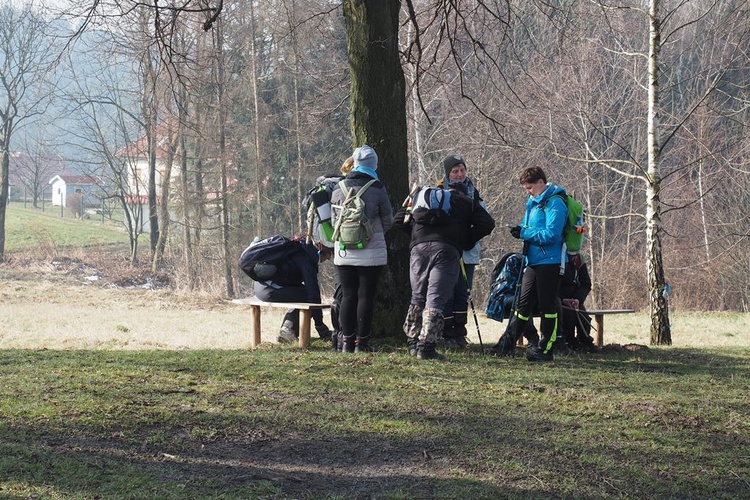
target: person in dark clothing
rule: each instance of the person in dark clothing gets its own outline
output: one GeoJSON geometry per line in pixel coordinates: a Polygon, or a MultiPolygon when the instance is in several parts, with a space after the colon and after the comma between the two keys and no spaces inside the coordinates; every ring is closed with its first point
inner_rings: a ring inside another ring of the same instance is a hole
{"type": "MultiPolygon", "coordinates": [[[[298,302],[321,303],[321,298],[318,279],[318,264],[331,258],[332,250],[321,245],[300,241],[299,250],[290,255],[283,263],[277,265],[277,270],[272,279],[265,281],[255,281],[254,286],[255,296],[261,300],[269,302],[298,302]]],[[[299,328],[299,311],[295,309],[288,309],[284,317],[278,338],[278,342],[293,342],[297,340],[299,328]]],[[[316,309],[311,313],[318,335],[323,339],[330,339],[331,331],[324,322],[322,310],[316,309]]]]}
{"type": "MultiPolygon", "coordinates": [[[[466,349],[468,345],[466,324],[467,324],[470,291],[473,285],[473,280],[475,269],[480,262],[481,250],[480,242],[477,242],[471,249],[463,251],[461,257],[464,265],[456,282],[452,299],[449,299],[443,312],[445,317],[443,337],[446,349],[459,350],[466,349]]],[[[486,210],[488,209],[473,181],[468,176],[466,162],[462,156],[455,154],[444,157],[443,164],[445,175],[438,183],[438,187],[444,187],[448,188],[453,185],[460,185],[467,195],[486,210]]]]}
{"type": "Polygon", "coordinates": [[[557,194],[564,194],[565,190],[551,183],[547,183],[546,175],[540,167],[528,167],[521,172],[519,181],[528,195],[524,217],[521,224],[510,229],[511,235],[524,241],[525,254],[527,265],[524,272],[519,297],[509,323],[508,330],[514,343],[530,320],[534,306],[537,306],[541,317],[540,324],[540,339],[538,347],[530,346],[526,351],[526,356],[529,361],[551,361],[553,357],[553,350],[558,331],[558,292],[561,272],[566,258],[563,242],[563,232],[567,219],[567,207],[564,200],[557,194]]]}
{"type": "Polygon", "coordinates": [[[568,254],[568,262],[560,286],[559,295],[562,305],[562,324],[563,334],[568,347],[574,351],[596,352],[600,351],[590,334],[591,326],[591,318],[586,312],[584,303],[591,290],[591,281],[586,265],[580,254],[568,254]]]}
{"type": "Polygon", "coordinates": [[[469,198],[464,190],[458,185],[446,190],[438,188],[425,188],[418,193],[413,207],[402,208],[396,215],[394,225],[411,234],[410,253],[410,278],[412,294],[404,326],[410,353],[420,359],[443,359],[442,355],[436,352],[436,344],[443,332],[444,322],[443,309],[452,296],[459,272],[459,259],[463,250],[470,249],[483,237],[489,234],[495,228],[495,221],[483,207],[469,198]],[[440,208],[432,207],[433,199],[440,208]]]}

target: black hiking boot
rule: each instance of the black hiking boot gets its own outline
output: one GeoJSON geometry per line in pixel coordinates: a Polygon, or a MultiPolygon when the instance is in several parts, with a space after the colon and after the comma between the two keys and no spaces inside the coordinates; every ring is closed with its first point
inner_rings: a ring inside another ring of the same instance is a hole
{"type": "Polygon", "coordinates": [[[531,347],[526,349],[526,357],[528,361],[535,362],[549,362],[554,360],[554,357],[551,351],[550,351],[545,354],[541,349],[531,347]]]}
{"type": "Polygon", "coordinates": [[[601,353],[601,348],[594,343],[593,339],[589,338],[589,339],[581,341],[579,343],[581,351],[589,353],[601,353]]]}
{"type": "Polygon", "coordinates": [[[332,350],[336,351],[340,351],[339,345],[340,339],[340,333],[337,331],[333,331],[332,335],[331,336],[332,350]]]}
{"type": "Polygon", "coordinates": [[[365,353],[374,352],[375,350],[369,343],[369,337],[365,338],[356,338],[354,353],[365,353]]]}
{"type": "Polygon", "coordinates": [[[554,349],[558,354],[567,356],[573,353],[573,351],[568,345],[562,336],[557,338],[554,344],[554,349]]]}
{"type": "Polygon", "coordinates": [[[356,339],[354,335],[349,337],[345,336],[342,337],[341,342],[342,345],[341,350],[342,353],[354,353],[356,345],[356,339]]]}
{"type": "Polygon", "coordinates": [[[422,360],[436,360],[440,361],[446,358],[441,354],[436,351],[436,344],[423,344],[419,343],[417,347],[416,354],[416,358],[422,360]]]}
{"type": "Polygon", "coordinates": [[[515,353],[515,342],[511,341],[511,339],[504,334],[503,334],[499,340],[496,345],[489,349],[489,354],[494,356],[498,356],[502,357],[507,356],[513,356],[515,353]]]}

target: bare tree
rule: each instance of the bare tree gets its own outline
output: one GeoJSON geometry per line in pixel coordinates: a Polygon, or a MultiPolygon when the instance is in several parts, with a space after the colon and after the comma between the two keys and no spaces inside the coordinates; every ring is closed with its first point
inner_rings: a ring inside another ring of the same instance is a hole
{"type": "Polygon", "coordinates": [[[55,52],[53,41],[47,37],[45,28],[46,22],[34,12],[30,4],[17,9],[12,2],[5,2],[0,5],[0,196],[0,262],[5,261],[5,230],[6,210],[9,194],[9,176],[11,145],[14,134],[22,123],[46,111],[51,96],[50,89],[44,87],[53,68],[55,52]]]}

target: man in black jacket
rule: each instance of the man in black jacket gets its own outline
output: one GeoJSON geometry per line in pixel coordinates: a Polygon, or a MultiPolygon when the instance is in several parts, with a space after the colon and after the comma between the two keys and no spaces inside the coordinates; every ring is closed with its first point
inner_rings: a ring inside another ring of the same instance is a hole
{"type": "MultiPolygon", "coordinates": [[[[321,303],[321,298],[318,279],[318,265],[331,257],[332,250],[319,244],[308,243],[300,241],[298,251],[292,253],[281,263],[276,265],[277,269],[271,280],[254,282],[254,291],[257,298],[269,302],[298,302],[321,303]]],[[[299,326],[299,311],[295,309],[288,309],[284,317],[278,338],[278,342],[297,342],[299,326]]],[[[321,309],[314,309],[311,314],[317,332],[322,339],[330,339],[331,331],[323,321],[323,314],[321,309]]]]}
{"type": "Polygon", "coordinates": [[[420,359],[444,359],[436,350],[437,339],[442,335],[444,322],[443,309],[452,296],[460,271],[459,260],[463,250],[470,249],[482,238],[491,233],[495,226],[495,221],[485,209],[471,198],[458,185],[447,190],[436,188],[423,188],[416,196],[412,207],[402,208],[394,217],[394,225],[411,234],[410,255],[410,279],[412,291],[411,300],[404,326],[410,353],[420,359]]]}

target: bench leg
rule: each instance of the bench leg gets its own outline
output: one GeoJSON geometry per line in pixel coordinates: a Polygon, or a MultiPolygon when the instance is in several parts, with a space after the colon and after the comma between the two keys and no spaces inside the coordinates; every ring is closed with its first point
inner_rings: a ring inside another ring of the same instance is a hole
{"type": "Polygon", "coordinates": [[[256,348],[261,342],[261,311],[260,306],[253,305],[250,310],[251,316],[251,348],[256,348]]]}
{"type": "Polygon", "coordinates": [[[596,329],[596,335],[595,339],[597,347],[603,347],[604,327],[604,314],[594,314],[596,329]]]}
{"type": "Polygon", "coordinates": [[[311,312],[313,311],[309,310],[300,310],[300,320],[299,343],[299,347],[305,349],[310,345],[311,325],[311,312]]]}

